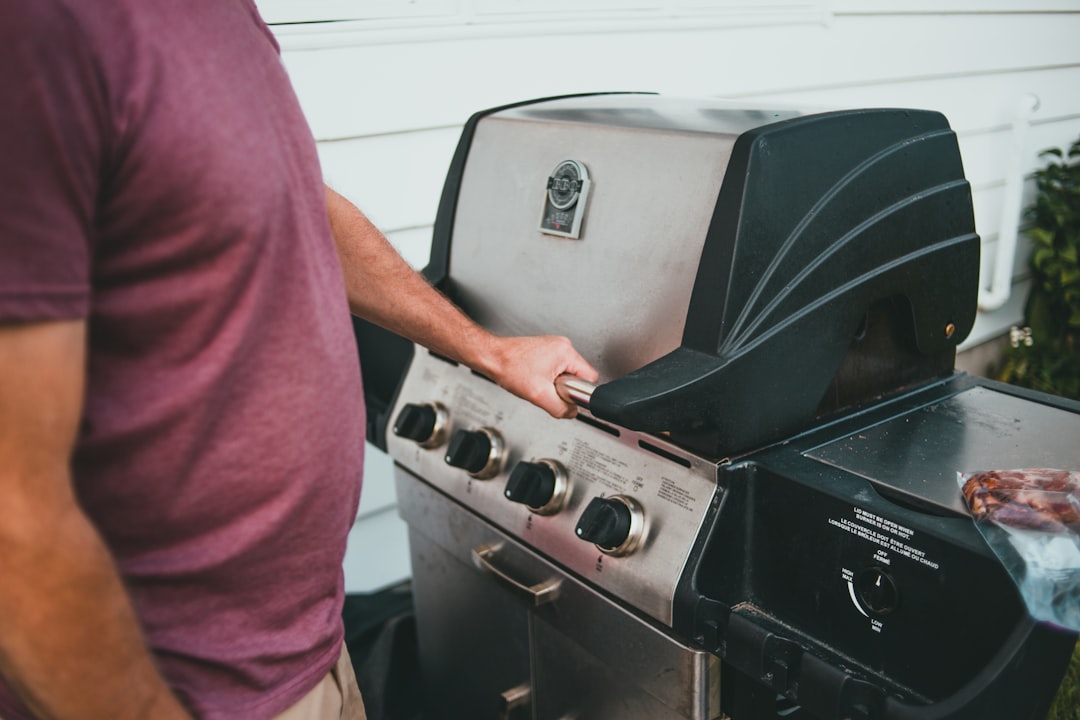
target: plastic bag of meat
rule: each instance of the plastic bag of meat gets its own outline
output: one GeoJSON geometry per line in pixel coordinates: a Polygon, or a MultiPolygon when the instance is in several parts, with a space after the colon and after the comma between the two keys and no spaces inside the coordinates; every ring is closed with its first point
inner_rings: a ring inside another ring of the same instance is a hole
{"type": "Polygon", "coordinates": [[[1030,468],[1011,470],[995,470],[957,474],[961,490],[978,528],[1018,586],[1030,613],[1036,619],[1050,622],[1080,632],[1080,472],[1030,468]]]}

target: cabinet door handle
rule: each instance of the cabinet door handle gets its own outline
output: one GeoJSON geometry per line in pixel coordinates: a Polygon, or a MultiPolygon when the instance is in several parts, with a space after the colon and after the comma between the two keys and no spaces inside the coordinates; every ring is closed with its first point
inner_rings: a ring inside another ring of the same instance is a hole
{"type": "Polygon", "coordinates": [[[492,575],[498,579],[508,588],[534,606],[540,606],[554,601],[558,596],[561,579],[551,579],[532,585],[525,584],[512,577],[493,563],[494,556],[502,546],[502,543],[492,543],[473,548],[471,552],[474,565],[479,569],[492,575]]]}
{"type": "Polygon", "coordinates": [[[515,711],[527,709],[530,705],[531,701],[531,686],[526,683],[507,690],[501,693],[500,704],[500,720],[513,720],[514,717],[524,715],[515,711]]]}

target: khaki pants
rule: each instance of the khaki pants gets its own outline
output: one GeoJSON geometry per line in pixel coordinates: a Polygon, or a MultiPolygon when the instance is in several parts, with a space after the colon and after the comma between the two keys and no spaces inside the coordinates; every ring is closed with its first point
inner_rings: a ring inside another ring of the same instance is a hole
{"type": "Polygon", "coordinates": [[[359,689],[347,650],[343,642],[341,653],[335,666],[312,691],[293,706],[274,718],[274,720],[367,720],[359,689]]]}

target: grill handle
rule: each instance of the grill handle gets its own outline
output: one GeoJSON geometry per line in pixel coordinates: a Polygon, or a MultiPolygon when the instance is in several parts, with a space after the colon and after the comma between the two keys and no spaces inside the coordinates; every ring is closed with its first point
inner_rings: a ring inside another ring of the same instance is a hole
{"type": "Polygon", "coordinates": [[[502,547],[502,543],[492,543],[470,549],[474,566],[480,570],[488,573],[502,582],[504,586],[523,598],[533,606],[538,607],[555,601],[558,597],[561,584],[560,580],[556,578],[550,579],[534,585],[529,585],[514,578],[496,565],[493,561],[495,555],[502,547]]]}
{"type": "Polygon", "coordinates": [[[597,386],[577,376],[570,374],[562,374],[556,378],[554,382],[557,394],[566,402],[585,408],[589,408],[593,392],[597,386]]]}

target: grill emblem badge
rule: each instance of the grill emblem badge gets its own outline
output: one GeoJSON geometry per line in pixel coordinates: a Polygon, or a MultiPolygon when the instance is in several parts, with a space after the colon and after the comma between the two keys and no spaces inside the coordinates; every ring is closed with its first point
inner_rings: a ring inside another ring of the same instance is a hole
{"type": "Polygon", "coordinates": [[[588,172],[584,164],[577,160],[562,160],[547,179],[543,210],[539,230],[546,234],[579,239],[590,183],[588,172]]]}

